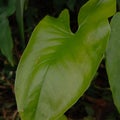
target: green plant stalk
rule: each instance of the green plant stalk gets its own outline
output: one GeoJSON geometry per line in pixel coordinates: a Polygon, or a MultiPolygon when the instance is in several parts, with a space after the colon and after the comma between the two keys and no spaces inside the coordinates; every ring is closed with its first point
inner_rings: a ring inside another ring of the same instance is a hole
{"type": "Polygon", "coordinates": [[[25,43],[24,30],[24,22],[23,18],[24,8],[26,0],[17,0],[16,7],[17,7],[16,12],[16,19],[17,21],[20,34],[21,42],[23,48],[25,48],[25,43]]]}

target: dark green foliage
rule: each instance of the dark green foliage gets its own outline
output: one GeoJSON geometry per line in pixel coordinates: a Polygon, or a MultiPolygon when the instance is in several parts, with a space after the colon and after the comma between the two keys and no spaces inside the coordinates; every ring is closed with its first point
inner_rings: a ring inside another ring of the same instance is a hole
{"type": "Polygon", "coordinates": [[[16,7],[16,0],[10,0],[6,1],[2,0],[0,3],[0,49],[3,55],[4,54],[7,58],[8,60],[11,64],[12,65],[14,64],[13,59],[13,51],[12,53],[13,46],[13,42],[11,34],[11,32],[9,24],[8,17],[12,15],[15,11],[16,7]]]}
{"type": "Polygon", "coordinates": [[[120,46],[120,12],[118,13],[112,18],[111,25],[111,34],[110,39],[107,50],[106,55],[106,66],[108,74],[109,81],[111,90],[113,95],[113,97],[115,104],[119,111],[120,113],[120,85],[119,87],[120,83],[120,50],[119,52],[120,46]]]}

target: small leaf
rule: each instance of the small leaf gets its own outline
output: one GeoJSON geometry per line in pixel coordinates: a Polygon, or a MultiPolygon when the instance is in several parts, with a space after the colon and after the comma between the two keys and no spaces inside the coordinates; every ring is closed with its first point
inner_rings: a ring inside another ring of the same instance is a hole
{"type": "Polygon", "coordinates": [[[9,25],[9,22],[7,18],[0,16],[0,29],[1,27],[0,32],[0,49],[3,55],[5,55],[10,63],[13,65],[13,58],[12,53],[13,43],[12,39],[11,32],[9,25]]]}
{"type": "Polygon", "coordinates": [[[111,90],[113,95],[113,99],[116,106],[120,113],[120,51],[119,53],[120,47],[120,12],[118,13],[112,18],[111,25],[111,34],[110,39],[107,50],[106,55],[106,65],[109,81],[111,90]]]}
{"type": "Polygon", "coordinates": [[[0,32],[0,49],[3,55],[5,55],[10,63],[11,63],[12,66],[13,64],[13,58],[12,53],[13,43],[12,39],[11,32],[8,19],[6,18],[11,15],[15,12],[16,6],[16,0],[9,0],[5,3],[7,4],[2,4],[6,1],[2,0],[1,0],[0,5],[0,29],[1,27],[0,32]]]}
{"type": "Polygon", "coordinates": [[[71,32],[69,22],[69,15],[67,10],[63,11],[58,18],[54,18],[47,15],[37,26],[33,32],[30,40],[26,49],[25,50],[21,59],[17,70],[15,86],[15,91],[18,108],[18,110],[20,113],[22,120],[30,120],[32,117],[32,120],[55,120],[60,118],[83,94],[89,86],[94,76],[101,61],[106,48],[106,45],[109,38],[110,30],[110,26],[107,18],[114,14],[116,5],[115,4],[115,0],[91,0],[85,4],[81,10],[79,16],[79,26],[78,30],[75,34],[71,32]],[[103,10],[106,11],[108,12],[103,12],[103,10]],[[104,9],[101,11],[100,9],[104,9]]]}

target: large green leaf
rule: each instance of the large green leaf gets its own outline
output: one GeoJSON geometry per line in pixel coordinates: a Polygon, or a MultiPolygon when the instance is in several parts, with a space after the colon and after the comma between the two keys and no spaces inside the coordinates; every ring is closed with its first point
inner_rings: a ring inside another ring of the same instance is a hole
{"type": "Polygon", "coordinates": [[[120,13],[117,13],[113,18],[111,22],[111,35],[107,50],[106,57],[106,64],[107,70],[110,86],[113,96],[113,97],[115,104],[119,111],[120,113],[120,50],[119,52],[120,48],[120,13]]]}
{"type": "Polygon", "coordinates": [[[12,56],[13,43],[12,39],[11,32],[9,25],[9,22],[7,18],[3,16],[0,16],[0,29],[1,27],[0,32],[0,49],[3,55],[5,55],[10,63],[13,65],[13,54],[12,56]]]}
{"type": "Polygon", "coordinates": [[[67,10],[63,11],[58,18],[54,18],[49,16],[47,16],[38,24],[33,33],[26,49],[25,50],[21,59],[17,70],[15,86],[15,91],[18,108],[18,110],[20,113],[22,120],[55,120],[60,118],[64,120],[64,117],[61,117],[64,113],[67,110],[82,96],[85,91],[89,86],[91,81],[95,74],[100,62],[101,62],[106,46],[107,42],[109,38],[110,31],[110,27],[107,18],[114,14],[115,10],[115,0],[91,0],[83,6],[80,12],[79,17],[79,26],[78,30],[75,34],[71,32],[69,22],[69,15],[67,10]]]}

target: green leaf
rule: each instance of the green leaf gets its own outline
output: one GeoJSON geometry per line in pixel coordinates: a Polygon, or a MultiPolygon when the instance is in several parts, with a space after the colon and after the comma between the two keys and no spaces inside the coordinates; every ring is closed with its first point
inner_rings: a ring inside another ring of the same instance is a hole
{"type": "Polygon", "coordinates": [[[12,39],[11,32],[9,25],[9,23],[8,19],[2,16],[0,16],[0,29],[1,27],[0,32],[0,49],[3,55],[5,55],[10,63],[13,65],[13,58],[12,53],[13,43],[12,39]]]}
{"type": "Polygon", "coordinates": [[[16,8],[16,0],[7,0],[7,3],[5,4],[4,5],[5,1],[3,0],[1,0],[0,5],[1,3],[0,8],[0,15],[3,15],[4,13],[4,16],[10,16],[15,12],[16,8]]]}
{"type": "Polygon", "coordinates": [[[16,18],[18,25],[20,33],[21,41],[23,49],[25,47],[25,43],[24,32],[24,28],[23,15],[24,11],[25,3],[27,0],[17,0],[16,7],[17,7],[16,12],[16,18]]]}
{"type": "Polygon", "coordinates": [[[120,12],[118,13],[112,18],[111,25],[111,34],[110,39],[107,50],[106,55],[106,65],[109,81],[111,90],[113,95],[113,99],[115,104],[119,111],[120,113],[120,85],[119,87],[120,83],[120,51],[119,53],[120,45],[120,12]]]}
{"type": "Polygon", "coordinates": [[[0,49],[3,55],[5,55],[10,63],[11,63],[12,66],[13,64],[13,58],[12,53],[13,43],[12,39],[11,32],[8,19],[6,18],[11,15],[15,12],[16,6],[16,0],[10,0],[6,1],[2,0],[0,2],[0,49]]]}
{"type": "Polygon", "coordinates": [[[7,15],[9,16],[11,15],[15,12],[16,8],[16,0],[8,0],[7,15]]]}
{"type": "Polygon", "coordinates": [[[110,26],[107,18],[114,14],[115,10],[115,0],[90,0],[81,10],[79,16],[79,26],[78,30],[75,34],[71,32],[69,22],[69,15],[67,10],[63,11],[58,18],[52,18],[54,17],[47,16],[39,23],[33,32],[30,40],[24,52],[17,69],[16,79],[15,86],[15,91],[18,108],[18,110],[20,113],[22,120],[55,120],[60,118],[83,94],[89,86],[94,76],[101,61],[106,48],[106,45],[109,38],[110,30],[110,26]],[[101,7],[106,12],[100,11],[101,7]]]}

